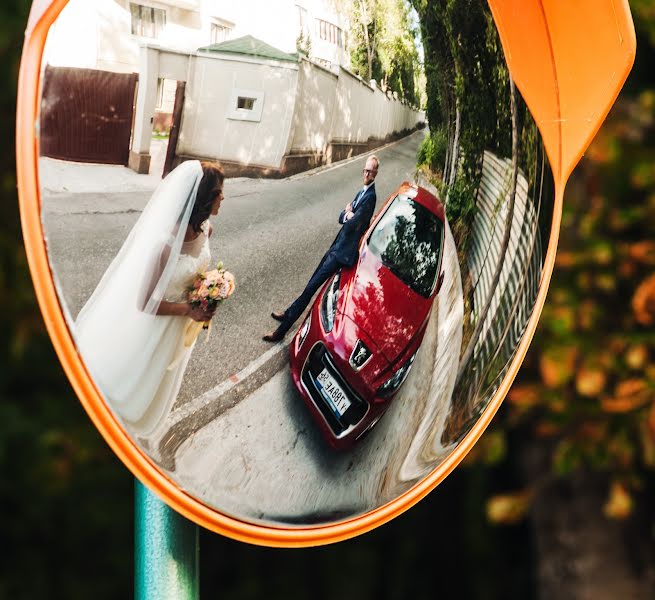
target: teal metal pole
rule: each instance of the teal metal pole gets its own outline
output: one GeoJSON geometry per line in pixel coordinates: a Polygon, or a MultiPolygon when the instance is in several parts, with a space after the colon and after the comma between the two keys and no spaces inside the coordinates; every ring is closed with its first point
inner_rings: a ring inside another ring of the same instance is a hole
{"type": "Polygon", "coordinates": [[[199,600],[199,534],[197,526],[171,509],[137,480],[135,480],[135,600],[199,600]]]}

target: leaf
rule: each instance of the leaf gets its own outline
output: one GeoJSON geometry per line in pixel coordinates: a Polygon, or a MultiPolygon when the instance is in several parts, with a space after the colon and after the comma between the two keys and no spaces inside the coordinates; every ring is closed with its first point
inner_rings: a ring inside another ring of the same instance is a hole
{"type": "Polygon", "coordinates": [[[558,443],[553,456],[553,467],[556,473],[560,475],[567,475],[581,466],[581,456],[579,451],[570,440],[564,439],[558,443]]]}
{"type": "Polygon", "coordinates": [[[531,490],[525,490],[517,492],[497,495],[491,497],[486,504],[486,514],[489,521],[496,524],[509,525],[518,523],[524,519],[531,505],[533,494],[531,490]]]}
{"type": "Polygon", "coordinates": [[[630,516],[632,512],[634,503],[632,497],[624,485],[618,481],[614,481],[611,485],[609,492],[608,498],[603,508],[604,514],[611,519],[623,520],[630,516]]]}
{"type": "Polygon", "coordinates": [[[581,329],[585,331],[591,330],[595,325],[598,317],[599,311],[596,301],[587,299],[580,304],[578,311],[578,323],[581,329]]]}
{"type": "MultiPolygon", "coordinates": [[[[655,469],[655,430],[651,429],[651,425],[649,422],[649,420],[642,422],[640,428],[640,437],[642,453],[642,460],[645,466],[651,469],[655,469]]],[[[655,402],[651,411],[651,414],[655,415],[655,402]]]]}
{"type": "Polygon", "coordinates": [[[583,367],[577,372],[575,384],[577,392],[582,396],[589,397],[596,397],[602,392],[605,387],[606,381],[606,376],[603,371],[596,367],[583,367]]]}
{"type": "Polygon", "coordinates": [[[565,269],[573,267],[577,265],[578,261],[578,257],[574,252],[558,251],[555,260],[555,264],[556,268],[561,269],[565,269]]]}
{"type": "Polygon", "coordinates": [[[542,379],[545,385],[550,388],[555,388],[560,387],[572,379],[574,372],[574,368],[578,353],[578,349],[572,345],[567,347],[557,347],[551,348],[540,357],[539,368],[542,379]]]}
{"type": "Polygon", "coordinates": [[[535,427],[535,435],[539,438],[551,438],[556,436],[560,433],[562,429],[561,425],[558,424],[551,421],[543,421],[538,423],[535,427]]]}
{"type": "Polygon", "coordinates": [[[601,402],[601,407],[605,412],[618,413],[629,412],[640,408],[650,400],[653,396],[653,391],[645,380],[632,378],[619,383],[615,388],[615,392],[613,396],[608,398],[604,398],[601,402]]]}
{"type": "Polygon", "coordinates": [[[655,273],[646,279],[640,284],[635,293],[632,300],[632,308],[637,322],[642,325],[649,326],[655,324],[655,273]]]}
{"type": "Polygon", "coordinates": [[[538,385],[532,384],[515,384],[510,390],[507,396],[507,401],[511,404],[520,408],[527,409],[534,407],[539,403],[540,398],[538,385]]]}
{"type": "Polygon", "coordinates": [[[629,347],[625,354],[625,362],[628,367],[633,370],[641,370],[648,364],[649,358],[649,352],[646,344],[638,344],[629,347]]]}
{"type": "Polygon", "coordinates": [[[629,256],[638,262],[646,265],[653,266],[655,265],[655,241],[649,240],[641,240],[643,241],[636,242],[630,245],[628,250],[629,256]]]}

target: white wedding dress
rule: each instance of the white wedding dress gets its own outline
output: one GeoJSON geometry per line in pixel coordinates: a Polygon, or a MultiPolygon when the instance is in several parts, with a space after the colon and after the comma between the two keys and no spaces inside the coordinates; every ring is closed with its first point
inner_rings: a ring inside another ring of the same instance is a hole
{"type": "Polygon", "coordinates": [[[161,182],[91,296],[76,318],[73,331],[80,355],[96,385],[110,407],[132,432],[144,438],[152,434],[171,409],[177,396],[192,349],[184,347],[184,332],[191,319],[186,317],[157,315],[162,301],[186,302],[186,292],[198,272],[207,269],[210,261],[208,237],[209,223],[205,223],[199,236],[189,243],[184,240],[203,173],[199,161],[187,161],[175,169],[161,182]]]}
{"type": "MultiPolygon", "coordinates": [[[[146,369],[138,369],[143,374],[134,389],[131,401],[119,411],[135,432],[142,436],[147,436],[163,421],[170,411],[179,392],[183,378],[194,345],[184,348],[184,333],[190,319],[186,317],[157,315],[152,322],[148,352],[143,353],[149,364],[146,369]]],[[[198,273],[206,270],[209,266],[211,258],[208,240],[207,221],[200,235],[195,240],[183,243],[180,255],[164,295],[164,301],[183,303],[187,301],[186,296],[187,289],[192,285],[198,273]]]]}

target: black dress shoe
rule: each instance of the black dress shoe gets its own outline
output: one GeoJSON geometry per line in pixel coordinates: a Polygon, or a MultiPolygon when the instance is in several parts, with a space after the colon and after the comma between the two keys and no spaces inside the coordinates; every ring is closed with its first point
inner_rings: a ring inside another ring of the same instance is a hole
{"type": "Polygon", "coordinates": [[[270,342],[277,342],[281,341],[284,337],[284,333],[281,333],[277,330],[273,332],[265,335],[261,338],[265,341],[270,342]]]}
{"type": "Polygon", "coordinates": [[[285,314],[284,312],[278,312],[274,311],[271,313],[271,317],[276,320],[280,322],[282,322],[284,320],[285,314]]]}

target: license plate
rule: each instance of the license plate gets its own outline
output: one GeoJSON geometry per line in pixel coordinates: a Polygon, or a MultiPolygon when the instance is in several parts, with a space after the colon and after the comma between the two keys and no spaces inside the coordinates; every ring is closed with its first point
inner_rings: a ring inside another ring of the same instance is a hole
{"type": "Polygon", "coordinates": [[[331,375],[325,367],[317,377],[317,382],[323,395],[331,406],[337,416],[341,417],[351,405],[350,401],[343,390],[331,375]]]}

